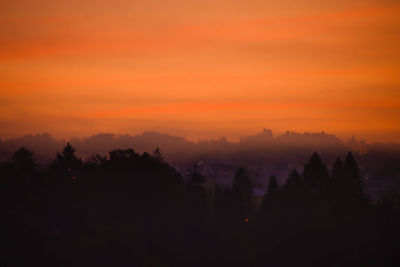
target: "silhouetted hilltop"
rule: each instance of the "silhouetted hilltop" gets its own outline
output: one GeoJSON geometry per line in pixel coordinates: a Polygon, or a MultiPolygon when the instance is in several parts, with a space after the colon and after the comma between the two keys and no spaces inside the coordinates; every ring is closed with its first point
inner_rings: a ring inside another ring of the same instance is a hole
{"type": "MultiPolygon", "coordinates": [[[[230,160],[238,164],[249,165],[259,165],[268,162],[272,164],[303,164],[306,156],[316,151],[320,153],[321,157],[326,161],[332,162],[339,155],[343,155],[348,149],[358,154],[365,154],[370,151],[377,153],[395,153],[400,151],[400,144],[382,144],[378,143],[368,144],[363,141],[359,141],[354,138],[344,141],[334,135],[323,132],[319,133],[298,133],[290,131],[276,136],[269,130],[265,129],[260,133],[243,137],[237,142],[232,142],[223,137],[210,140],[200,140],[196,142],[189,141],[182,137],[156,132],[144,132],[135,136],[109,133],[100,133],[88,137],[78,138],[74,137],[69,140],[77,149],[77,153],[84,159],[90,158],[97,154],[104,155],[114,149],[120,149],[133,148],[140,153],[147,151],[152,151],[159,146],[166,160],[173,164],[189,164],[203,160],[230,160]]],[[[35,156],[39,162],[47,162],[65,145],[66,141],[53,138],[48,134],[27,135],[19,138],[8,139],[0,141],[0,160],[7,160],[13,152],[22,147],[35,151],[35,156]]]]}
{"type": "Polygon", "coordinates": [[[21,147],[25,147],[35,152],[35,158],[40,162],[47,162],[52,159],[53,159],[55,154],[59,151],[65,146],[66,140],[62,139],[56,139],[47,133],[43,133],[41,134],[31,135],[31,134],[21,137],[4,140],[0,141],[0,160],[5,160],[9,158],[15,151],[21,147]]]}

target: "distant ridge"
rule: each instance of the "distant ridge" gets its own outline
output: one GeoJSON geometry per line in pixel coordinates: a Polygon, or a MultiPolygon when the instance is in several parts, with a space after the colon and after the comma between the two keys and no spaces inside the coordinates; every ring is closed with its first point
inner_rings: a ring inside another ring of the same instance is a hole
{"type": "MultiPolygon", "coordinates": [[[[218,139],[202,140],[196,142],[188,141],[183,137],[152,131],[147,131],[137,135],[105,133],[100,133],[87,137],[79,138],[73,137],[68,140],[77,148],[79,155],[85,159],[97,154],[105,155],[111,150],[119,148],[131,148],[139,152],[152,151],[159,146],[167,160],[174,162],[185,162],[200,159],[215,159],[230,160],[238,158],[242,155],[254,160],[271,160],[303,155],[315,151],[319,152],[329,158],[334,157],[349,150],[362,154],[372,150],[393,151],[400,150],[400,144],[378,143],[369,144],[364,141],[359,141],[354,137],[345,141],[332,134],[328,134],[324,132],[314,133],[300,133],[289,131],[275,136],[271,130],[264,129],[260,133],[243,137],[237,142],[232,142],[223,137],[218,139]]],[[[52,159],[56,153],[62,149],[67,140],[54,138],[49,134],[44,133],[33,135],[27,135],[20,137],[0,140],[0,160],[7,160],[19,147],[24,147],[35,152],[35,157],[40,161],[46,162],[52,159]]]]}

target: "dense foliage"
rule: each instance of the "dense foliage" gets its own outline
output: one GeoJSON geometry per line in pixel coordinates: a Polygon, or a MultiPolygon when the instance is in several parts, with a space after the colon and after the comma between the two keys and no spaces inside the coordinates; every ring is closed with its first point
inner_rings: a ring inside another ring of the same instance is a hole
{"type": "Polygon", "coordinates": [[[0,168],[1,219],[1,237],[2,247],[0,260],[3,266],[65,266],[267,266],[400,266],[396,243],[400,240],[400,197],[395,191],[389,192],[377,205],[371,205],[362,190],[362,177],[351,152],[346,156],[343,163],[339,157],[330,171],[315,152],[300,175],[295,169],[289,176],[284,186],[279,186],[275,177],[271,177],[266,195],[260,205],[256,205],[253,198],[251,180],[245,168],[238,168],[231,189],[216,185],[212,190],[204,185],[208,179],[197,172],[196,168],[190,171],[186,180],[165,161],[158,148],[151,155],[147,153],[139,154],[131,149],[110,151],[107,157],[96,156],[84,163],[76,156],[74,147],[68,144],[47,168],[41,169],[35,163],[32,152],[22,148],[13,154],[11,161],[3,163],[0,168]]]}

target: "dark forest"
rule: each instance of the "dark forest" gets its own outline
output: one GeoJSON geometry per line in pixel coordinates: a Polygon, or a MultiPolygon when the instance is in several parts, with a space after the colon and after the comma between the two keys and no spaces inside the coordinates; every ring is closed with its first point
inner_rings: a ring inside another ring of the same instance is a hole
{"type": "Polygon", "coordinates": [[[198,172],[196,164],[183,175],[166,162],[158,148],[151,153],[137,153],[132,149],[114,149],[105,156],[98,155],[85,162],[77,156],[75,148],[68,143],[48,166],[39,168],[32,151],[22,148],[15,152],[11,159],[2,163],[0,169],[2,216],[1,225],[2,247],[0,259],[4,266],[399,266],[398,243],[400,239],[400,194],[395,190],[387,190],[378,201],[372,203],[363,191],[363,178],[351,151],[342,159],[338,157],[331,167],[326,166],[317,153],[311,154],[301,173],[294,168],[283,185],[279,185],[275,177],[270,177],[266,194],[258,203],[253,196],[253,185],[246,166],[237,168],[231,187],[224,187],[217,184],[211,189],[205,186],[207,178],[198,172]]]}

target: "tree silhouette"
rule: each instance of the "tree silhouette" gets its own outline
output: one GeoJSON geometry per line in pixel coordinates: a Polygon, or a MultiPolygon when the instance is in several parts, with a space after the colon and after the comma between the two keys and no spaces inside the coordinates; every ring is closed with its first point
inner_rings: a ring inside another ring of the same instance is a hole
{"type": "Polygon", "coordinates": [[[342,161],[339,156],[335,161],[333,165],[331,173],[332,173],[333,184],[338,183],[343,181],[341,181],[343,178],[344,174],[344,170],[342,161]]]}
{"type": "Polygon", "coordinates": [[[328,196],[329,184],[329,175],[326,167],[317,153],[315,152],[311,157],[308,163],[305,164],[303,171],[303,175],[302,175],[310,193],[317,198],[323,198],[328,196]]]}
{"type": "Polygon", "coordinates": [[[111,151],[110,150],[109,155],[110,161],[115,162],[124,162],[127,160],[131,160],[138,159],[139,157],[139,155],[132,149],[119,149],[111,151]]]}
{"type": "Polygon", "coordinates": [[[290,173],[286,182],[282,189],[282,195],[284,199],[286,205],[293,207],[293,206],[298,207],[305,204],[306,198],[307,197],[306,192],[306,186],[304,181],[296,169],[290,173]]]}
{"type": "Polygon", "coordinates": [[[349,185],[351,192],[351,194],[358,198],[362,195],[362,188],[360,171],[358,166],[351,152],[349,152],[346,157],[344,163],[344,175],[345,175],[349,185]]]}
{"type": "Polygon", "coordinates": [[[344,198],[343,191],[348,189],[346,189],[346,182],[343,164],[339,156],[335,161],[332,168],[331,174],[332,180],[332,184],[333,200],[335,208],[340,209],[338,210],[343,209],[344,206],[346,206],[346,202],[347,200],[345,196],[344,198]]]}
{"type": "Polygon", "coordinates": [[[64,167],[66,171],[71,171],[77,169],[75,168],[79,168],[82,162],[80,158],[78,158],[75,154],[76,151],[74,147],[73,148],[69,142],[67,142],[67,144],[64,148],[62,154],[58,153],[57,154],[57,160],[60,165],[64,167]]]}
{"type": "Polygon", "coordinates": [[[207,196],[204,184],[206,178],[199,173],[198,172],[195,164],[193,172],[191,169],[189,172],[189,180],[186,186],[186,195],[185,199],[186,207],[187,218],[188,218],[190,224],[194,224],[199,225],[204,222],[206,214],[207,204],[207,196]]]}
{"type": "Polygon", "coordinates": [[[276,176],[271,176],[268,184],[267,191],[265,195],[262,203],[259,210],[259,217],[262,222],[264,222],[270,220],[273,216],[277,216],[278,210],[279,212],[280,198],[280,190],[277,181],[276,176]]]}
{"type": "Polygon", "coordinates": [[[277,181],[276,176],[271,176],[270,179],[267,190],[267,194],[265,195],[269,196],[274,199],[278,199],[279,193],[279,187],[277,181]]]}
{"type": "Polygon", "coordinates": [[[351,209],[357,209],[366,204],[366,199],[363,193],[362,186],[361,176],[359,168],[351,152],[349,152],[346,157],[344,162],[343,169],[343,178],[342,180],[343,184],[341,187],[341,193],[344,200],[351,209]]]}
{"type": "Polygon", "coordinates": [[[31,173],[35,168],[35,162],[33,158],[33,152],[26,149],[27,148],[22,147],[13,154],[12,158],[16,168],[20,171],[24,173],[31,173]]]}
{"type": "Polygon", "coordinates": [[[340,158],[335,161],[329,177],[326,167],[316,153],[311,158],[305,165],[303,175],[293,169],[281,189],[275,176],[271,177],[257,217],[252,217],[252,186],[248,172],[242,167],[237,169],[231,187],[223,188],[217,184],[214,193],[214,205],[209,205],[210,197],[206,194],[205,185],[206,178],[197,171],[196,165],[188,174],[188,181],[184,183],[181,175],[163,159],[159,150],[149,153],[138,154],[132,149],[119,149],[111,151],[108,156],[96,156],[84,164],[76,155],[75,149],[68,143],[49,168],[35,168],[32,152],[23,148],[15,152],[11,160],[0,164],[0,198],[2,217],[0,232],[4,246],[0,259],[5,266],[46,265],[53,266],[66,265],[122,265],[131,264],[145,266],[264,266],[266,258],[271,266],[399,266],[397,243],[400,238],[400,195],[397,190],[387,192],[379,203],[369,205],[362,192],[362,175],[353,156],[350,152],[343,163],[340,158]],[[79,172],[79,183],[53,182],[65,173],[69,176],[79,172]],[[33,183],[19,182],[21,177],[35,178],[33,183]],[[365,207],[367,212],[357,213],[365,207]],[[334,201],[328,202],[330,195],[334,201]],[[335,209],[330,208],[333,202],[335,209]]]}
{"type": "Polygon", "coordinates": [[[351,152],[349,152],[346,157],[343,165],[342,161],[338,157],[333,165],[332,172],[332,189],[333,195],[334,205],[337,211],[341,213],[345,213],[351,215],[359,211],[362,206],[366,205],[366,199],[363,193],[362,186],[361,177],[359,169],[357,164],[351,152]]]}
{"type": "Polygon", "coordinates": [[[164,159],[164,158],[158,146],[153,152],[153,155],[152,155],[154,159],[161,161],[165,160],[164,159]]]}
{"type": "Polygon", "coordinates": [[[232,190],[231,194],[233,207],[235,210],[233,216],[235,221],[239,222],[244,220],[250,216],[252,211],[252,186],[250,178],[247,173],[246,169],[242,167],[239,167],[236,172],[234,178],[232,186],[232,190]]]}
{"type": "Polygon", "coordinates": [[[231,201],[231,190],[228,188],[223,189],[219,184],[216,184],[214,192],[214,214],[218,222],[225,226],[231,218],[229,217],[232,213],[232,209],[233,209],[231,201]]]}
{"type": "Polygon", "coordinates": [[[283,190],[292,193],[290,194],[294,194],[301,190],[305,185],[304,186],[304,181],[296,169],[290,173],[286,182],[283,188],[283,190]]]}
{"type": "Polygon", "coordinates": [[[71,145],[68,141],[67,143],[62,152],[63,153],[57,153],[56,157],[56,161],[53,164],[53,169],[60,173],[65,177],[69,179],[72,179],[73,182],[77,181],[78,173],[82,166],[82,160],[75,155],[76,150],[71,145]]]}

